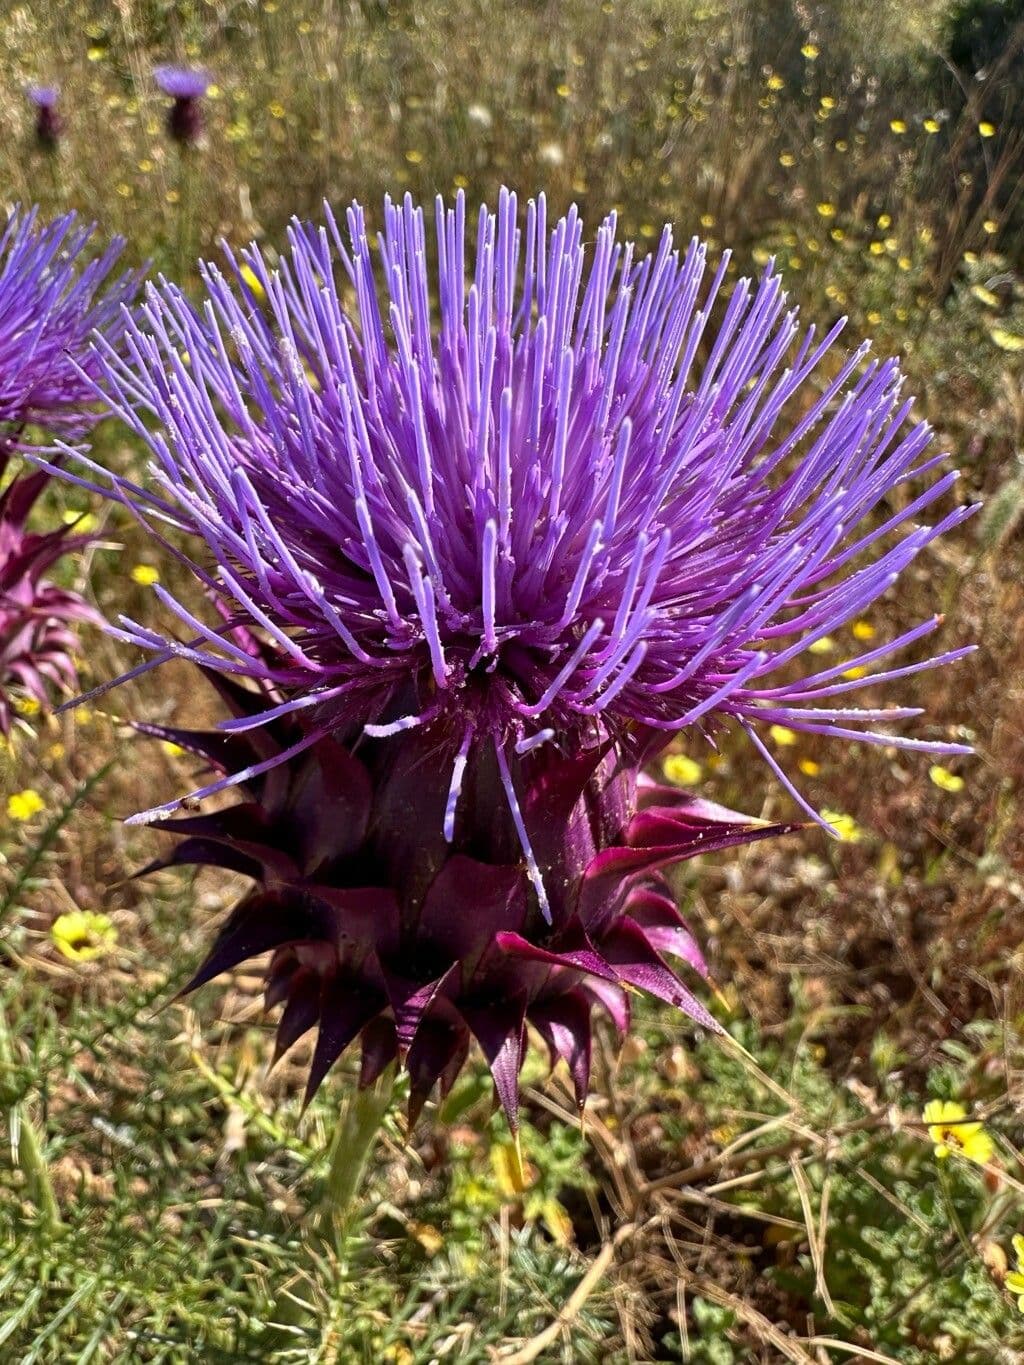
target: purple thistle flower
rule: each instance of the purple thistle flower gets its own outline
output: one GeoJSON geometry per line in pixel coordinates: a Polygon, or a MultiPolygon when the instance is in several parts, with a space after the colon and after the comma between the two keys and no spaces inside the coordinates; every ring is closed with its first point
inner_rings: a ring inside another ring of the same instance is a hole
{"type": "Polygon", "coordinates": [[[165,540],[165,528],[193,536],[195,552],[171,547],[221,606],[222,620],[209,625],[157,585],[158,598],[186,630],[181,642],[123,617],[114,634],[153,655],[127,678],[175,656],[194,661],[215,683],[235,714],[211,735],[155,729],[205,757],[219,773],[196,797],[244,783],[245,801],[219,814],[171,821],[177,802],[142,814],[184,838],[171,862],[212,863],[252,874],[258,887],[233,913],[193,986],[258,952],[274,949],[267,1001],[286,1001],[278,1035],[283,1046],[318,1024],[311,1089],[349,1042],[362,1035],[365,1081],[398,1052],[412,1072],[415,1103],[458,1071],[470,1034],[481,1044],[512,1122],[526,1020],[534,1023],[585,1094],[591,1006],[597,1000],[624,1025],[624,989],[642,987],[713,1028],[713,1020],[661,957],[667,951],[702,972],[701,955],[660,880],[660,868],[697,854],[782,831],[642,780],[640,767],[678,731],[740,725],[811,817],[757,733],[762,724],[947,753],[964,747],[879,730],[918,712],[851,705],[846,693],[961,657],[964,648],[905,665],[886,662],[939,625],[935,617],[855,659],[796,675],[791,663],[876,601],[920,550],[971,512],[959,507],[927,526],[918,517],[950,488],[923,424],[911,425],[896,361],[868,362],[863,347],[811,387],[840,331],[801,333],[774,271],[738,284],[711,327],[727,259],[710,272],[699,241],[678,252],[667,227],[655,254],[638,260],[607,217],[587,261],[575,208],[549,232],[543,196],[518,221],[515,196],[503,191],[496,216],[480,210],[472,275],[466,269],[464,198],[436,210],[437,318],[433,319],[423,210],[386,203],[377,274],[359,206],[349,210],[347,243],[329,211],[324,229],[294,223],[279,275],[251,247],[226,276],[206,265],[203,311],[162,281],[129,328],[127,360],[102,348],[111,405],[154,453],[149,488],[83,460],[78,482],[107,491],[165,540]],[[244,283],[243,264],[259,279],[265,304],[244,283]],[[906,485],[931,475],[922,492],[905,499],[906,485]]]}
{"type": "Polygon", "coordinates": [[[113,269],[124,242],[115,238],[100,256],[89,257],[86,250],[93,228],[80,225],[72,213],[40,226],[36,210],[13,210],[0,237],[0,447],[6,453],[17,443],[26,424],[38,425],[51,434],[74,440],[85,434],[101,414],[96,408],[95,378],[100,368],[99,359],[87,343],[95,330],[117,347],[123,334],[122,305],[134,299],[142,276],[135,272],[113,277],[113,269]]]}
{"type": "Polygon", "coordinates": [[[190,145],[198,142],[203,126],[202,112],[199,102],[206,93],[212,81],[210,74],[202,69],[171,65],[163,65],[155,68],[153,74],[159,89],[174,101],[166,119],[168,134],[174,140],[185,145],[190,145]]]}
{"type": "Polygon", "coordinates": [[[58,86],[31,85],[25,88],[26,97],[36,108],[35,136],[40,146],[46,150],[51,151],[55,149],[64,128],[64,121],[57,109],[60,91],[58,86]]]}

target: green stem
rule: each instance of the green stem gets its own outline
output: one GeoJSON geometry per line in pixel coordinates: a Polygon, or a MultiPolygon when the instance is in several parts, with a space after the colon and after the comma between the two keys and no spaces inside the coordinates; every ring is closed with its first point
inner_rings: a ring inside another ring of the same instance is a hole
{"type": "MultiPolygon", "coordinates": [[[[12,1135],[17,1134],[17,1163],[25,1175],[29,1192],[39,1211],[43,1228],[53,1237],[64,1230],[47,1163],[40,1138],[25,1106],[15,1103],[10,1109],[9,1122],[12,1135]]],[[[5,1075],[13,1070],[15,1057],[5,1012],[0,1004],[0,1075],[5,1075]]]]}
{"type": "Polygon", "coordinates": [[[64,1228],[46,1160],[39,1137],[34,1124],[24,1109],[15,1109],[11,1115],[11,1123],[19,1125],[18,1148],[18,1164],[25,1174],[30,1193],[39,1210],[42,1226],[51,1237],[57,1236],[64,1228]]]}
{"type": "Polygon", "coordinates": [[[196,256],[194,226],[195,204],[195,149],[187,145],[181,145],[178,150],[178,193],[176,233],[177,280],[186,285],[191,281],[196,256]]]}
{"type": "Polygon", "coordinates": [[[392,1063],[374,1085],[351,1094],[331,1142],[328,1174],[312,1240],[303,1248],[302,1263],[278,1293],[272,1315],[268,1349],[286,1345],[295,1346],[315,1311],[305,1296],[306,1288],[313,1290],[326,1271],[321,1253],[325,1247],[338,1258],[342,1257],[350,1228],[354,1204],[361,1188],[363,1176],[392,1097],[397,1069],[392,1063]]]}
{"type": "Polygon", "coordinates": [[[395,1082],[396,1069],[392,1063],[372,1087],[353,1091],[335,1132],[331,1147],[325,1192],[322,1202],[319,1229],[340,1256],[348,1233],[353,1203],[360,1189],[365,1169],[384,1118],[389,1108],[395,1082]]]}

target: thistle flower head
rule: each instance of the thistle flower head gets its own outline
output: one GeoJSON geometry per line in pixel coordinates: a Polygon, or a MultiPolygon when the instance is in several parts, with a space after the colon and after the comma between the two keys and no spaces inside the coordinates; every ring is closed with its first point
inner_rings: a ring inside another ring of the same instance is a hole
{"type": "Polygon", "coordinates": [[[25,92],[27,99],[36,109],[35,135],[38,143],[44,150],[51,151],[56,148],[64,126],[63,120],[58,109],[60,90],[56,85],[42,85],[34,84],[26,87],[25,92]]]}
{"type": "Polygon", "coordinates": [[[87,343],[94,330],[107,336],[111,343],[119,346],[123,326],[121,306],[135,297],[140,277],[130,272],[115,278],[113,269],[124,243],[115,238],[101,255],[89,256],[87,247],[93,228],[80,224],[73,213],[42,225],[36,210],[13,210],[0,236],[0,446],[8,451],[26,425],[38,425],[51,434],[77,440],[98,418],[94,379],[100,369],[98,358],[87,343]]]}
{"type": "Polygon", "coordinates": [[[174,140],[186,145],[195,143],[199,138],[203,127],[201,110],[199,102],[209,88],[212,77],[203,69],[173,65],[162,65],[154,69],[154,78],[159,89],[174,101],[167,117],[167,131],[174,140]]]}
{"type": "Polygon", "coordinates": [[[655,252],[641,260],[607,217],[588,252],[576,210],[549,229],[542,196],[519,217],[515,196],[503,191],[496,215],[481,209],[470,254],[464,200],[437,205],[432,245],[421,208],[386,202],[383,231],[372,247],[359,206],[318,228],[295,223],[278,273],[252,247],[224,273],[207,265],[202,309],[161,281],[130,328],[128,359],[104,348],[104,381],[114,408],[152,450],[152,479],[144,487],[83,461],[79,481],[107,490],[172,545],[221,608],[216,620],[153,588],[184,640],[123,618],[115,633],[154,656],[189,658],[215,680],[236,714],[214,737],[177,736],[219,770],[197,797],[243,782],[248,799],[222,815],[162,823],[185,837],[176,860],[218,863],[252,873],[259,889],[231,919],[200,980],[253,952],[277,947],[269,995],[286,1003],[284,1034],[319,1023],[318,1058],[331,1060],[360,1031],[371,1055],[413,1054],[436,1020],[446,1039],[422,1074],[443,1079],[470,1033],[481,1042],[510,1113],[525,1019],[538,1023],[549,991],[566,991],[552,1047],[582,1073],[590,1002],[642,985],[711,1023],[683,986],[668,986],[662,948],[701,966],[658,876],[671,861],[773,832],[731,812],[644,785],[640,765],[676,732],[741,726],[803,804],[758,734],[769,726],[946,752],[963,747],[882,730],[917,713],[852,705],[848,693],[958,656],[889,665],[888,658],[936,628],[937,617],[837,665],[798,667],[813,645],[865,611],[918,553],[971,509],[920,522],[953,481],[926,452],[928,428],[911,423],[897,364],[857,353],[828,365],[840,328],[802,331],[772,268],[721,298],[728,258],[711,267],[698,240],[678,250],[667,227],[655,252]]]}

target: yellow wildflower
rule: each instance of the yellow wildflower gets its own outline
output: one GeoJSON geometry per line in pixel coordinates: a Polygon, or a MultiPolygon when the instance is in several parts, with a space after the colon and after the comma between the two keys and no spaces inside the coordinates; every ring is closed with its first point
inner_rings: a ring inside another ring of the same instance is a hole
{"type": "Polygon", "coordinates": [[[967,1110],[963,1105],[952,1101],[930,1100],[924,1108],[923,1119],[928,1126],[929,1135],[934,1145],[935,1157],[945,1159],[955,1153],[976,1164],[985,1165],[992,1159],[995,1145],[980,1121],[963,1122],[967,1117],[967,1110]]]}
{"type": "Polygon", "coordinates": [[[7,802],[7,814],[9,818],[21,822],[27,821],[40,812],[45,808],[45,803],[36,790],[28,788],[10,795],[7,802]]]}
{"type": "Polygon", "coordinates": [[[779,162],[783,167],[790,168],[796,164],[796,159],[794,155],[788,152],[782,152],[779,157],[779,162]]]}
{"type": "Polygon", "coordinates": [[[820,105],[822,109],[827,110],[835,109],[836,101],[833,97],[825,95],[820,98],[820,105]]]}
{"type": "Polygon", "coordinates": [[[875,627],[868,621],[862,619],[854,622],[851,628],[851,631],[855,639],[862,641],[867,641],[873,639],[876,633],[875,627]]]}
{"type": "Polygon", "coordinates": [[[941,125],[935,118],[926,118],[923,123],[923,127],[925,132],[930,135],[937,134],[940,130],[941,125]]]}
{"type": "Polygon", "coordinates": [[[808,42],[801,47],[801,54],[809,61],[813,61],[819,56],[819,48],[812,42],[808,42]]]}
{"type": "Polygon", "coordinates": [[[994,136],[997,130],[995,125],[987,121],[983,121],[978,124],[978,129],[979,135],[983,138],[990,138],[994,136]]]}
{"type": "Polygon", "coordinates": [[[934,785],[947,792],[956,794],[964,788],[964,780],[961,776],[954,774],[941,765],[935,764],[929,768],[929,776],[934,785]]]}
{"type": "Polygon", "coordinates": [[[820,764],[816,761],[807,757],[799,759],[798,766],[803,774],[810,777],[816,777],[820,772],[820,764]]]}
{"type": "Polygon", "coordinates": [[[861,841],[863,832],[853,817],[841,812],[826,809],[821,812],[822,817],[831,825],[842,842],[857,843],[861,841]]]}
{"type": "Polygon", "coordinates": [[[159,572],[155,567],[144,564],[137,564],[131,570],[130,575],[134,582],[143,586],[150,586],[159,580],[159,572]]]}
{"type": "Polygon", "coordinates": [[[890,128],[893,133],[897,135],[902,135],[906,133],[907,129],[907,123],[902,119],[892,119],[890,122],[890,128]]]}
{"type": "Polygon", "coordinates": [[[822,636],[810,643],[808,647],[809,653],[822,655],[831,653],[834,649],[834,642],[830,636],[822,636]]]}
{"type": "Polygon", "coordinates": [[[842,678],[849,680],[856,680],[866,676],[868,672],[868,668],[863,665],[855,665],[843,671],[842,678]]]}
{"type": "Polygon", "coordinates": [[[973,296],[989,307],[996,308],[1000,306],[1000,300],[998,295],[984,286],[979,284],[971,285],[970,291],[973,296]]]}
{"type": "Polygon", "coordinates": [[[663,761],[663,773],[668,781],[686,787],[694,785],[702,777],[702,770],[701,765],[688,756],[680,754],[671,754],[663,761]]]}
{"type": "Polygon", "coordinates": [[[423,153],[415,149],[411,149],[405,152],[405,160],[413,165],[417,165],[421,163],[423,159],[423,153]]]}
{"type": "Polygon", "coordinates": [[[86,961],[94,959],[109,952],[117,942],[117,933],[110,918],[104,914],[76,910],[59,916],[51,927],[51,939],[58,951],[67,958],[74,961],[86,961]]]}
{"type": "Polygon", "coordinates": [[[767,86],[770,90],[777,91],[782,89],[785,83],[782,77],[776,74],[771,74],[766,81],[767,86]]]}
{"type": "Polygon", "coordinates": [[[830,218],[835,216],[836,212],[835,204],[825,201],[817,203],[817,213],[824,218],[830,218]]]}
{"type": "Polygon", "coordinates": [[[1024,1236],[1017,1234],[1012,1237],[1011,1243],[1017,1262],[1017,1268],[1006,1275],[1004,1282],[1006,1289],[1017,1298],[1017,1307],[1024,1314],[1024,1236]]]}
{"type": "Polygon", "coordinates": [[[567,98],[571,93],[571,89],[569,85],[563,82],[556,87],[556,94],[561,98],[567,98]]]}
{"type": "Polygon", "coordinates": [[[253,295],[258,299],[265,297],[265,290],[259,278],[253,269],[247,264],[243,264],[240,270],[241,277],[253,295]]]}
{"type": "Polygon", "coordinates": [[[792,730],[782,725],[774,724],[770,726],[769,733],[772,739],[779,745],[784,747],[791,746],[797,743],[797,734],[792,730]]]}
{"type": "Polygon", "coordinates": [[[989,334],[992,340],[1000,349],[1014,353],[1024,351],[1024,335],[1014,333],[1003,327],[993,327],[989,334]]]}
{"type": "Polygon", "coordinates": [[[35,697],[17,697],[13,699],[13,705],[15,710],[20,716],[29,717],[38,714],[41,708],[39,702],[35,697]]]}
{"type": "Polygon", "coordinates": [[[982,224],[983,229],[986,234],[993,235],[999,231],[999,222],[993,219],[985,219],[982,224]]]}

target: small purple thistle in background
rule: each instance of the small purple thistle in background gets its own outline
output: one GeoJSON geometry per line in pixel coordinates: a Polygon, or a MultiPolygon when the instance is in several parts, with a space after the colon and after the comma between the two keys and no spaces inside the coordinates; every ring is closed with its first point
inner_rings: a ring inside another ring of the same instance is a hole
{"type": "Polygon", "coordinates": [[[711,267],[699,240],[677,250],[668,227],[651,256],[617,240],[615,214],[600,224],[588,253],[576,208],[549,229],[543,195],[520,217],[515,196],[503,190],[496,215],[482,208],[469,253],[465,201],[435,205],[435,243],[428,249],[423,209],[388,201],[375,255],[358,205],[320,228],[294,222],[279,274],[251,247],[227,274],[206,264],[201,310],[170,283],[153,287],[130,330],[128,359],[103,346],[104,380],[113,408],[153,453],[148,488],[79,456],[77,481],[122,503],[164,539],[170,527],[193,542],[174,551],[217,601],[221,619],[205,621],[158,586],[154,591],[185,637],[122,618],[112,634],[153,656],[128,677],[175,657],[198,664],[233,714],[215,731],[144,727],[201,755],[216,772],[196,797],[243,785],[245,801],[215,813],[173,820],[177,801],[141,815],[182,838],[170,862],[221,866],[254,878],[192,985],[271,949],[267,1005],[282,1003],[279,1048],[317,1027],[309,1094],[348,1044],[362,1038],[364,1084],[398,1057],[411,1072],[414,1111],[436,1085],[450,1087],[475,1037],[512,1125],[528,1022],[569,1067],[581,1105],[587,1091],[593,1006],[626,1028],[629,991],[643,989],[717,1028],[680,973],[705,974],[702,956],[661,875],[680,860],[786,831],[648,781],[642,768],[679,732],[742,728],[801,807],[820,822],[765,746],[758,728],[772,726],[933,752],[963,752],[965,747],[885,730],[918,710],[851,706],[846,694],[960,658],[967,648],[892,667],[883,662],[937,628],[935,616],[866,653],[820,669],[810,647],[866,611],[920,551],[973,510],[957,506],[928,526],[919,518],[955,481],[926,450],[929,428],[912,422],[896,361],[868,361],[865,347],[823,369],[841,329],[802,332],[772,267],[719,302],[728,258],[711,267]],[[258,281],[267,303],[255,311],[242,274],[258,281]]]}
{"type": "Polygon", "coordinates": [[[164,65],[154,68],[154,78],[159,89],[174,101],[167,115],[167,130],[170,137],[185,147],[197,144],[203,129],[203,117],[200,101],[209,88],[212,79],[208,72],[201,69],[172,65],[164,65]]]}
{"type": "Polygon", "coordinates": [[[36,110],[35,135],[38,143],[45,151],[55,151],[64,128],[64,121],[58,109],[60,91],[58,86],[31,85],[26,87],[25,94],[36,110]]]}

